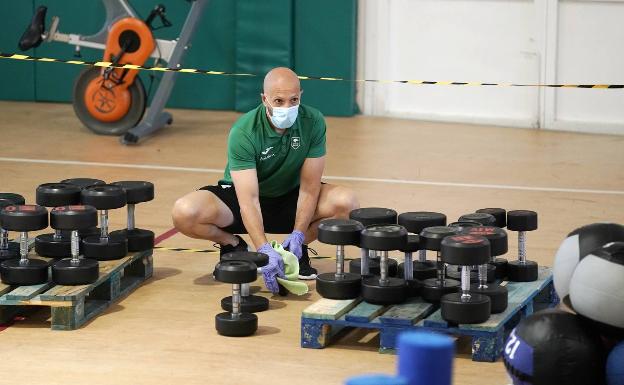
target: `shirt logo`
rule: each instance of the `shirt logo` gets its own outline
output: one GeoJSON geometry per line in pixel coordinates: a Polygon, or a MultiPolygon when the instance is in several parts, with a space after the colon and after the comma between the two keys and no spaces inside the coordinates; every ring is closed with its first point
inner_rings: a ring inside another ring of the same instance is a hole
{"type": "Polygon", "coordinates": [[[273,146],[269,147],[263,151],[261,151],[262,156],[263,155],[267,155],[268,153],[273,147],[271,147],[273,146]]]}
{"type": "Polygon", "coordinates": [[[300,137],[292,137],[291,140],[291,147],[295,150],[297,150],[300,146],[300,137]]]}

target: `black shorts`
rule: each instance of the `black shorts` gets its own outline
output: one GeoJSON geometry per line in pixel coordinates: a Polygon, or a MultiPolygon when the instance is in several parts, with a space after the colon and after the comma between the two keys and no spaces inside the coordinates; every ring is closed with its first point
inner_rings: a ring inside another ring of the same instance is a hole
{"type": "MultiPolygon", "coordinates": [[[[299,186],[282,196],[276,197],[259,197],[265,233],[280,234],[288,234],[293,231],[297,208],[297,204],[299,193],[299,186]]],[[[221,229],[232,234],[246,234],[247,232],[244,226],[235,190],[233,185],[225,184],[206,186],[199,189],[209,191],[216,195],[232,212],[234,219],[233,224],[221,229]]]]}

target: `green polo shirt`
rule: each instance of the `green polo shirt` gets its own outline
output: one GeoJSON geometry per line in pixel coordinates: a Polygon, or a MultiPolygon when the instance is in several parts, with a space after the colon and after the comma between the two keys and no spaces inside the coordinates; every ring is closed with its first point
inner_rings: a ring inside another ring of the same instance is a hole
{"type": "Polygon", "coordinates": [[[315,158],[324,156],[326,152],[326,124],[323,116],[317,109],[301,104],[298,112],[298,116],[293,126],[280,135],[270,125],[264,105],[260,104],[257,108],[241,116],[234,124],[229,134],[227,151],[228,161],[221,183],[232,183],[231,171],[251,169],[256,169],[259,183],[259,195],[265,197],[277,197],[283,195],[299,186],[301,168],[306,158],[315,158]]]}

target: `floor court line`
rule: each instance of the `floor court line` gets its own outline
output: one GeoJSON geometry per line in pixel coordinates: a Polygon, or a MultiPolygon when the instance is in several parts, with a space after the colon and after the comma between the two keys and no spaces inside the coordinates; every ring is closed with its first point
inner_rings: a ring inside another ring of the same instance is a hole
{"type": "MultiPolygon", "coordinates": [[[[452,182],[440,182],[420,180],[391,179],[341,176],[324,176],[323,180],[345,181],[394,184],[435,186],[448,187],[473,188],[526,191],[557,192],[608,195],[624,195],[624,191],[618,190],[609,190],[566,188],[535,186],[503,185],[495,184],[462,183],[452,182]]],[[[170,171],[201,173],[215,173],[220,174],[224,171],[220,169],[185,167],[142,164],[132,164],[78,161],[66,160],[34,159],[24,158],[0,157],[0,162],[47,164],[67,165],[91,167],[105,167],[170,171]]]]}

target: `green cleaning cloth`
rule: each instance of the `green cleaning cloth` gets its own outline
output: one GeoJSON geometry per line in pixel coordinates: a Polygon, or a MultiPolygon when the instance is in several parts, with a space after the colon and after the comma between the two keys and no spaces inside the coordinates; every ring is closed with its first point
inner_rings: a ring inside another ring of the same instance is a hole
{"type": "Polygon", "coordinates": [[[309,292],[308,285],[303,282],[298,281],[299,267],[298,258],[292,253],[284,249],[281,244],[273,240],[270,245],[281,255],[283,260],[286,279],[277,278],[278,283],[285,287],[288,291],[296,295],[303,295],[309,292]]]}

